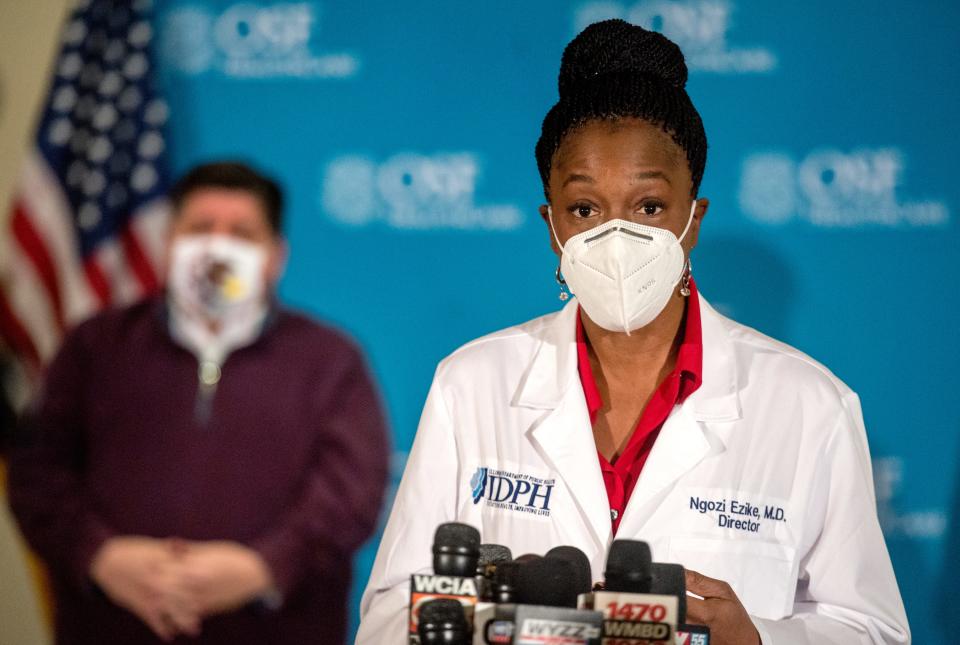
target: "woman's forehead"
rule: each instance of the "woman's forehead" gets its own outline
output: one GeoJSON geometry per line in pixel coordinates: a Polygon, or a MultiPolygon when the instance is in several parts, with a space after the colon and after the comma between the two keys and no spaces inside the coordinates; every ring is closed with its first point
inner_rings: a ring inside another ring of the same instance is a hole
{"type": "Polygon", "coordinates": [[[596,120],[588,122],[567,134],[556,152],[552,169],[561,175],[590,169],[597,170],[614,165],[623,167],[658,168],[666,172],[689,172],[683,150],[657,125],[637,118],[625,118],[614,120],[596,120]]]}

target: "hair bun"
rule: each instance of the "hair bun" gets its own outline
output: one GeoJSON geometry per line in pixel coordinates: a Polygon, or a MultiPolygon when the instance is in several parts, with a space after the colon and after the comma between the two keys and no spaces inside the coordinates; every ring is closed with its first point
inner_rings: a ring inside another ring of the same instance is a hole
{"type": "Polygon", "coordinates": [[[577,84],[601,75],[630,73],[654,76],[681,90],[686,84],[688,72],[682,52],[676,44],[658,32],[653,32],[618,18],[590,24],[569,43],[563,53],[559,77],[559,93],[562,98],[577,84]]]}

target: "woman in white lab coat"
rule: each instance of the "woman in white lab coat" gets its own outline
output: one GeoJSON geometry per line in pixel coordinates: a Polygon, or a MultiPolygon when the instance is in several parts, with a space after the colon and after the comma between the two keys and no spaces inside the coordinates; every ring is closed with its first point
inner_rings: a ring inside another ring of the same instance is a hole
{"type": "Polygon", "coordinates": [[[590,557],[595,579],[600,581],[607,550],[614,537],[647,540],[657,561],[679,562],[688,569],[687,589],[704,599],[688,598],[688,622],[711,626],[713,643],[909,643],[907,620],[876,515],[868,450],[857,396],[821,365],[801,353],[721,316],[697,293],[689,259],[710,204],[697,196],[708,147],[701,120],[685,91],[686,69],[680,50],[664,36],[618,20],[588,26],[564,51],[559,82],[560,99],[545,118],[536,153],[547,202],[540,211],[559,263],[556,279],[575,296],[561,311],[473,341],[440,363],[363,601],[358,643],[403,643],[410,574],[430,571],[432,534],[439,523],[458,520],[479,527],[484,542],[507,545],[515,553],[542,553],[557,545],[575,545],[590,557]]]}

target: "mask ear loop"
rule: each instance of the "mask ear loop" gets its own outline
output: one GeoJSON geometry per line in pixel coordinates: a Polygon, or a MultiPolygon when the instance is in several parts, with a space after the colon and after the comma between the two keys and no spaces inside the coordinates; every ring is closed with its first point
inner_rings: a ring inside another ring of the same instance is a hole
{"type": "Polygon", "coordinates": [[[678,239],[678,242],[682,242],[690,228],[697,206],[697,200],[694,198],[691,208],[687,223],[681,235],[678,239]]]}
{"type": "Polygon", "coordinates": [[[553,237],[557,244],[557,245],[561,252],[561,256],[563,254],[564,250],[563,244],[559,241],[552,218],[552,206],[548,204],[548,220],[553,237]]]}
{"type": "MultiPolygon", "coordinates": [[[[558,263],[555,274],[555,280],[560,287],[560,291],[558,297],[561,302],[565,302],[571,297],[566,283],[562,276],[560,263],[558,263]]],[[[561,257],[563,253],[563,246],[559,240],[554,227],[552,219],[552,208],[548,203],[548,220],[551,232],[561,252],[561,257]]]]}
{"type": "MultiPolygon", "coordinates": [[[[684,264],[684,269],[679,280],[680,284],[680,294],[685,297],[689,296],[691,292],[689,288],[689,284],[692,273],[691,263],[688,256],[684,264]]],[[[693,216],[696,210],[697,204],[696,198],[692,205],[690,215],[684,231],[678,239],[678,244],[685,237],[692,223],[693,216]]]]}

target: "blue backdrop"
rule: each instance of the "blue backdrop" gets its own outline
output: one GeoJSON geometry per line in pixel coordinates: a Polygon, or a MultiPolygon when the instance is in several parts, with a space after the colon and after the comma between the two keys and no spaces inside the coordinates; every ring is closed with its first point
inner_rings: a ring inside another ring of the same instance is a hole
{"type": "MultiPolygon", "coordinates": [[[[960,97],[960,8],[952,3],[825,1],[794,3],[714,0],[410,2],[306,2],[175,0],[158,4],[155,30],[162,84],[171,104],[170,142],[176,172],[209,157],[243,157],[279,177],[288,191],[291,258],[281,289],[284,299],[348,330],[365,348],[383,390],[393,427],[398,477],[437,361],[471,338],[558,308],[547,231],[536,211],[543,198],[532,152],[542,118],[554,99],[561,49],[583,25],[615,15],[662,31],[682,45],[691,69],[688,90],[703,116],[711,148],[701,194],[713,202],[693,262],[700,290],[723,311],[820,359],[861,395],[869,432],[881,517],[917,643],[944,643],[960,626],[953,604],[960,567],[960,504],[957,297],[960,190],[949,153],[960,149],[960,130],[954,122],[960,97]]],[[[375,551],[376,538],[358,557],[354,612],[375,551]]]]}

